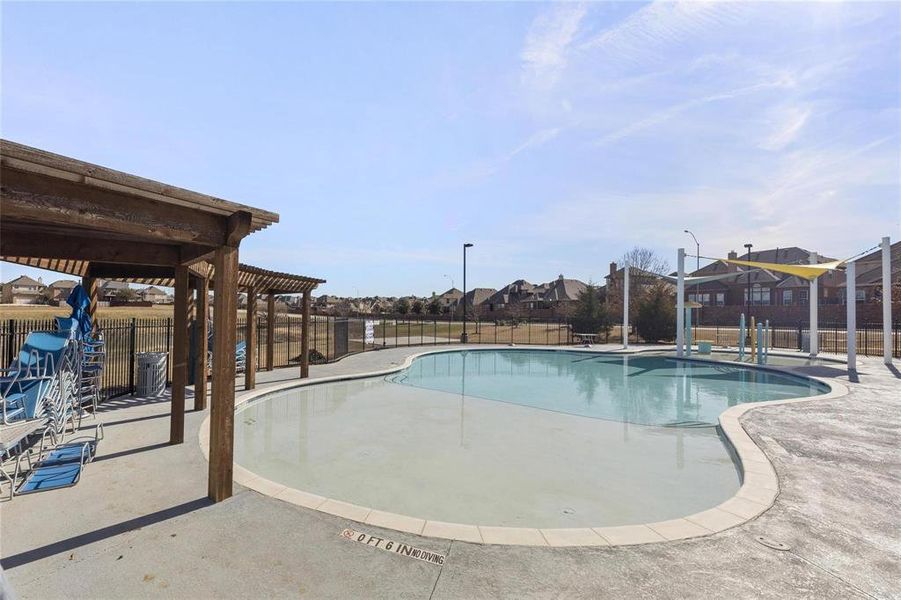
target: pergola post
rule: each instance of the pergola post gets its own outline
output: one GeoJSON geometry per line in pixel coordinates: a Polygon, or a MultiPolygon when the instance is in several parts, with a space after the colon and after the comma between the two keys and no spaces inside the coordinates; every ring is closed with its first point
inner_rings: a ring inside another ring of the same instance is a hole
{"type": "Polygon", "coordinates": [[[301,345],[301,378],[305,378],[309,377],[309,352],[310,330],[311,296],[310,291],[304,291],[302,298],[302,322],[301,345]]]}
{"type": "Polygon", "coordinates": [[[233,494],[234,413],[235,405],[235,359],[237,306],[238,247],[223,246],[216,249],[214,259],[215,279],[212,382],[212,398],[211,403],[208,495],[215,502],[225,500],[233,494]]]}
{"type": "Polygon", "coordinates": [[[208,279],[198,277],[195,284],[196,292],[195,313],[196,333],[197,337],[194,370],[194,411],[204,410],[206,406],[208,383],[207,385],[208,364],[207,360],[208,350],[208,325],[209,313],[208,304],[209,284],[208,279]]]}
{"type": "Polygon", "coordinates": [[[97,281],[95,277],[86,276],[82,278],[82,286],[89,299],[88,314],[90,317],[92,325],[92,332],[96,334],[98,327],[96,319],[96,315],[98,299],[98,290],[97,281]]]}
{"type": "Polygon", "coordinates": [[[892,307],[891,257],[891,250],[890,237],[883,237],[881,245],[882,271],[882,288],[883,346],[884,364],[888,365],[892,365],[892,317],[891,313],[892,307]]]}
{"type": "MultiPolygon", "coordinates": [[[[809,318],[810,322],[809,347],[809,354],[811,358],[815,358],[818,353],[818,279],[815,278],[810,281],[809,294],[809,318]]],[[[818,254],[813,251],[810,255],[810,264],[818,264],[818,254]]]]}
{"type": "Polygon", "coordinates": [[[266,349],[267,365],[267,370],[274,370],[274,349],[275,327],[275,294],[270,291],[267,297],[267,309],[268,313],[267,320],[267,345],[266,349]]]}
{"type": "Polygon", "coordinates": [[[185,394],[188,377],[188,351],[190,311],[188,271],[188,267],[180,265],[175,268],[175,285],[173,355],[173,375],[171,391],[170,444],[181,444],[184,440],[184,428],[185,394]]]}
{"type": "Polygon", "coordinates": [[[257,294],[255,286],[250,286],[247,292],[246,327],[246,345],[245,374],[245,390],[250,390],[255,388],[255,376],[257,368],[257,329],[256,316],[257,294]]]}
{"type": "Polygon", "coordinates": [[[684,272],[685,252],[684,248],[679,248],[677,254],[677,279],[676,322],[676,355],[681,358],[683,356],[684,338],[684,319],[685,315],[684,306],[684,272]]]}
{"type": "Polygon", "coordinates": [[[852,261],[847,264],[846,271],[846,306],[847,310],[846,323],[847,361],[847,366],[849,371],[856,371],[856,263],[852,261]]]}

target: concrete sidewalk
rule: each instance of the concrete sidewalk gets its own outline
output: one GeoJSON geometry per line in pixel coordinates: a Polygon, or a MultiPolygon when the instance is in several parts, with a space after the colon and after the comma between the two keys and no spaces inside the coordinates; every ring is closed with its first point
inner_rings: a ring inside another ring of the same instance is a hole
{"type": "MultiPolygon", "coordinates": [[[[761,408],[748,413],[741,422],[774,463],[782,486],[774,507],[755,520],[707,538],[627,547],[559,548],[492,546],[446,541],[386,530],[288,504],[236,486],[234,497],[215,506],[206,500],[207,466],[196,438],[204,412],[186,414],[186,443],[168,447],[168,399],[150,401],[122,398],[105,404],[101,416],[107,433],[97,458],[74,488],[22,497],[0,505],[0,552],[7,576],[20,598],[134,598],[156,596],[180,598],[269,597],[354,598],[703,598],[901,598],[901,454],[897,449],[901,433],[901,375],[872,359],[860,360],[859,381],[849,383],[846,372],[836,367],[809,367],[796,370],[848,383],[851,392],[843,398],[761,408]],[[349,527],[448,556],[442,567],[346,540],[340,532],[349,527]],[[774,550],[758,542],[757,536],[788,545],[788,551],[774,550]]],[[[311,367],[314,378],[386,368],[422,349],[404,348],[355,355],[333,364],[311,367]]],[[[296,369],[258,373],[260,384],[296,376],[296,369]]]]}

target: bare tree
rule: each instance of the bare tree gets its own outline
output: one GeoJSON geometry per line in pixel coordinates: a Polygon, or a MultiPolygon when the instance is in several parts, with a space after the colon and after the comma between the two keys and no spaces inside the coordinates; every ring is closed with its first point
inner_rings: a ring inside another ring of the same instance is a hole
{"type": "MultiPolygon", "coordinates": [[[[630,311],[634,315],[647,290],[658,282],[657,278],[652,275],[648,275],[644,273],[665,274],[669,273],[669,265],[668,261],[657,255],[655,251],[645,247],[636,246],[623,254],[619,261],[619,266],[624,267],[627,262],[630,266],[630,311]]],[[[621,289],[609,299],[609,306],[613,309],[613,314],[622,314],[622,293],[621,289]]],[[[620,279],[619,285],[623,284],[620,279]]]]}
{"type": "Polygon", "coordinates": [[[667,274],[670,269],[669,264],[667,260],[657,255],[655,251],[644,247],[636,246],[623,254],[619,261],[620,266],[624,265],[628,262],[632,267],[653,273],[660,274],[667,274]]]}

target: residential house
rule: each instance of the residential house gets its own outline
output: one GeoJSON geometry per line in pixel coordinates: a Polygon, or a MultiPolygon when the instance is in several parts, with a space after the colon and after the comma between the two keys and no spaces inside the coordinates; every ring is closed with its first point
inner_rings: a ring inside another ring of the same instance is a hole
{"type": "Polygon", "coordinates": [[[41,304],[45,303],[46,298],[45,294],[46,288],[41,279],[36,280],[24,275],[3,284],[0,294],[3,303],[10,304],[41,304]]]}
{"type": "MultiPolygon", "coordinates": [[[[691,276],[702,276],[735,273],[736,277],[687,286],[686,293],[687,299],[708,306],[746,305],[750,293],[750,304],[758,306],[776,305],[780,306],[805,305],[809,304],[809,283],[801,278],[765,269],[751,270],[743,266],[717,261],[689,274],[691,276]]],[[[728,253],[727,258],[781,264],[810,264],[811,251],[796,247],[789,247],[757,251],[741,255],[734,251],[728,253]]],[[[844,273],[834,271],[819,277],[818,293],[820,304],[841,303],[839,287],[844,281],[844,273]]],[[[818,262],[829,262],[836,259],[828,257],[818,257],[818,262]]]]}
{"type": "Polygon", "coordinates": [[[136,293],[140,299],[145,302],[150,302],[153,304],[163,304],[168,302],[169,296],[166,292],[154,286],[151,286],[140,290],[136,293]]]}
{"type": "Polygon", "coordinates": [[[469,315],[482,315],[493,310],[488,302],[498,291],[491,288],[477,288],[468,291],[453,307],[455,314],[462,316],[462,308],[465,303],[469,315]]]}
{"type": "Polygon", "coordinates": [[[66,279],[62,279],[54,282],[49,285],[46,292],[46,296],[52,301],[64,302],[68,298],[72,291],[79,283],[78,281],[66,279]]]}
{"type": "Polygon", "coordinates": [[[120,293],[124,293],[124,290],[130,290],[131,288],[127,282],[113,281],[106,281],[98,282],[98,295],[100,301],[107,302],[120,299],[120,293]]]}
{"type": "MultiPolygon", "coordinates": [[[[463,296],[463,292],[454,287],[437,296],[438,301],[442,309],[448,309],[457,304],[463,296]]],[[[430,301],[436,297],[433,293],[433,297],[428,301],[430,301]]]]}
{"type": "MultiPolygon", "coordinates": [[[[625,267],[618,267],[617,262],[611,262],[609,266],[609,271],[605,278],[604,292],[605,296],[605,300],[608,304],[621,305],[624,296],[623,291],[623,286],[625,274],[625,267]]],[[[629,269],[629,289],[633,294],[637,291],[657,284],[663,281],[658,274],[633,266],[629,269]]]]}
{"type": "MultiPolygon", "coordinates": [[[[856,260],[856,299],[857,303],[882,302],[882,288],[883,280],[882,275],[881,248],[856,260]]],[[[901,301],[901,252],[901,242],[896,242],[890,246],[890,260],[891,272],[890,279],[893,291],[892,296],[894,304],[901,301]]],[[[847,282],[845,278],[838,286],[840,298],[844,304],[847,288],[847,282]]]]}
{"type": "Polygon", "coordinates": [[[561,307],[570,303],[577,301],[579,297],[587,288],[587,284],[579,280],[573,279],[566,279],[561,273],[557,279],[546,284],[544,284],[547,288],[542,297],[542,302],[545,307],[561,307]]]}
{"type": "Polygon", "coordinates": [[[315,299],[314,304],[315,309],[320,312],[328,312],[336,308],[341,301],[340,297],[325,294],[315,299]]]}
{"type": "Polygon", "coordinates": [[[503,287],[495,292],[484,301],[488,311],[502,310],[514,305],[529,302],[538,302],[544,290],[537,290],[535,285],[523,279],[519,279],[503,287]]]}

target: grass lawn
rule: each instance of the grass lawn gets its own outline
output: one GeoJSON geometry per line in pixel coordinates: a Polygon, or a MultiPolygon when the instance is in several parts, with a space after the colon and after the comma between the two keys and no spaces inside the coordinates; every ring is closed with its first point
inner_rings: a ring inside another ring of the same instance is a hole
{"type": "MultiPolygon", "coordinates": [[[[64,304],[58,307],[42,305],[22,305],[0,304],[0,319],[39,319],[52,318],[56,316],[68,316],[71,312],[71,308],[64,304]]],[[[151,307],[98,307],[98,319],[120,319],[173,318],[173,305],[155,305],[151,307]]],[[[240,308],[237,312],[238,316],[243,317],[246,312],[240,308]]],[[[292,315],[290,317],[300,318],[300,315],[292,315]]],[[[279,313],[279,319],[285,316],[279,313]]]]}
{"type": "MultiPolygon", "coordinates": [[[[36,319],[51,318],[57,316],[68,316],[71,312],[71,308],[64,304],[58,307],[42,305],[20,305],[2,304],[0,308],[0,319],[36,319]]],[[[102,319],[145,318],[169,318],[173,316],[173,305],[157,305],[150,307],[98,307],[98,317],[102,319]]]]}

